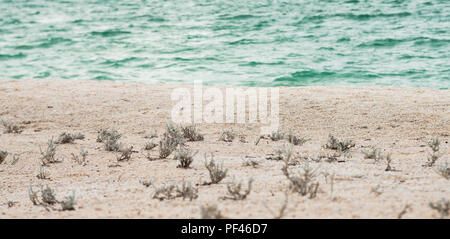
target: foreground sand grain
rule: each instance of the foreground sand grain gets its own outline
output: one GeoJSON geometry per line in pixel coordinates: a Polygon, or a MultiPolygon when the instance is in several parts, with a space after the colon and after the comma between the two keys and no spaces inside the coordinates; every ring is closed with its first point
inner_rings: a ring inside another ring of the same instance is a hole
{"type": "MultiPolygon", "coordinates": [[[[174,104],[170,99],[170,92],[179,85],[50,80],[0,80],[0,118],[14,121],[25,129],[21,134],[0,134],[0,150],[6,150],[11,154],[0,167],[0,218],[199,218],[201,205],[217,204],[223,215],[232,218],[272,218],[265,205],[275,211],[281,206],[288,183],[281,171],[282,163],[265,159],[266,155],[286,143],[262,140],[256,147],[254,141],[259,133],[259,125],[201,124],[197,128],[206,136],[204,141],[187,143],[193,150],[199,150],[191,169],[176,168],[178,162],[170,159],[149,161],[142,154],[146,133],[154,129],[163,134],[165,122],[170,119],[170,112],[174,104]],[[199,187],[199,199],[191,201],[179,199],[160,201],[152,198],[153,187],[145,188],[138,180],[154,178],[155,184],[179,183],[184,179],[198,184],[208,180],[208,173],[204,167],[203,153],[213,152],[229,171],[229,175],[221,184],[199,187]],[[33,206],[28,197],[27,189],[30,184],[51,186],[60,200],[75,190],[78,203],[75,211],[47,211],[42,207],[33,206]],[[44,146],[49,139],[65,131],[83,133],[87,137],[72,144],[59,145],[57,155],[65,160],[46,168],[52,180],[41,180],[36,177],[40,169],[39,146],[44,146]],[[115,162],[115,154],[104,150],[102,144],[96,142],[97,129],[113,127],[123,134],[122,142],[135,147],[138,151],[129,162],[120,163],[120,167],[107,167],[115,162]],[[246,180],[251,176],[254,180],[253,191],[245,201],[218,200],[226,194],[226,184],[234,178],[246,180]],[[248,143],[242,143],[238,139],[231,143],[217,141],[223,128],[231,128],[240,135],[244,135],[248,143]],[[79,152],[82,147],[89,152],[87,166],[81,166],[70,160],[70,154],[79,152]],[[246,156],[254,157],[262,163],[258,168],[242,167],[242,158],[246,156]],[[11,165],[12,153],[21,153],[19,163],[11,165]],[[7,201],[18,202],[8,209],[7,201]]],[[[290,194],[286,218],[395,218],[408,203],[411,208],[403,218],[434,218],[438,214],[429,208],[428,203],[443,198],[450,199],[450,182],[436,173],[434,168],[422,167],[427,157],[426,142],[433,136],[440,136],[443,156],[439,162],[449,158],[450,110],[450,91],[396,87],[302,87],[280,88],[280,110],[281,128],[312,140],[294,148],[297,155],[318,155],[330,132],[339,138],[353,139],[357,146],[351,150],[352,156],[342,163],[311,163],[315,167],[320,167],[320,191],[316,199],[308,199],[297,194],[290,194]],[[385,172],[385,163],[362,158],[361,149],[376,146],[392,152],[393,166],[397,171],[385,172]],[[335,174],[333,192],[329,181],[324,177],[328,174],[335,174]],[[382,192],[378,197],[370,190],[378,185],[382,192]]]]}

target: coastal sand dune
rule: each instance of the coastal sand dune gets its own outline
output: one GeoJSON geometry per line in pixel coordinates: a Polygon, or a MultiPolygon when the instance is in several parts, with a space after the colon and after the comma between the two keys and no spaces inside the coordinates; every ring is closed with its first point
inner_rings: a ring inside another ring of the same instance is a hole
{"type": "MultiPolygon", "coordinates": [[[[230,218],[273,218],[270,210],[277,211],[284,199],[289,183],[281,170],[283,162],[265,158],[287,142],[262,139],[257,146],[254,142],[259,134],[260,124],[198,124],[197,128],[204,134],[204,141],[186,143],[190,148],[199,151],[190,169],[177,168],[178,162],[172,158],[150,161],[143,155],[143,146],[150,140],[143,137],[154,129],[161,137],[175,103],[170,98],[171,91],[181,85],[113,82],[48,80],[2,80],[0,86],[0,118],[17,123],[24,131],[19,134],[0,134],[0,150],[7,150],[9,155],[0,166],[0,218],[200,218],[200,206],[217,205],[223,215],[230,218]],[[28,196],[28,185],[49,185],[59,201],[75,191],[77,203],[74,211],[47,210],[43,207],[33,205],[28,196]],[[154,178],[154,185],[179,184],[184,180],[199,184],[199,197],[191,201],[179,198],[161,201],[153,198],[154,188],[142,186],[140,180],[154,178]],[[44,168],[51,180],[43,180],[36,177],[41,169],[39,147],[45,147],[49,139],[58,137],[63,132],[79,132],[85,134],[85,139],[58,146],[56,155],[64,161],[44,168]],[[121,143],[134,146],[136,151],[129,161],[117,163],[115,153],[105,151],[102,143],[96,142],[97,131],[103,128],[114,128],[122,134],[121,143]],[[229,169],[227,177],[219,184],[201,186],[210,179],[204,165],[204,153],[211,153],[229,169]],[[246,181],[250,177],[254,179],[252,192],[245,200],[237,201],[219,199],[227,194],[227,183],[234,179],[246,181]],[[232,129],[239,136],[231,143],[217,141],[223,129],[232,129]],[[71,161],[71,153],[78,154],[82,148],[88,151],[86,167],[71,161]],[[242,166],[245,157],[257,159],[261,164],[256,168],[242,166]],[[21,154],[17,164],[11,164],[13,154],[21,154]]],[[[450,91],[400,87],[313,86],[280,88],[280,113],[281,129],[311,140],[300,146],[293,146],[296,158],[333,152],[323,148],[329,133],[341,139],[352,139],[356,145],[341,162],[310,162],[311,166],[317,167],[320,173],[317,178],[320,185],[317,196],[313,200],[295,193],[289,194],[285,218],[397,218],[400,212],[408,205],[404,218],[430,218],[439,216],[428,203],[450,198],[450,181],[439,175],[434,167],[424,167],[428,154],[427,142],[434,136],[440,136],[442,157],[435,164],[442,164],[449,158],[450,120],[450,91]],[[363,158],[362,150],[375,146],[392,153],[392,171],[385,171],[386,162],[363,158]]],[[[302,166],[294,165],[289,168],[294,171],[302,166]]],[[[156,157],[158,148],[151,151],[156,157]]]]}

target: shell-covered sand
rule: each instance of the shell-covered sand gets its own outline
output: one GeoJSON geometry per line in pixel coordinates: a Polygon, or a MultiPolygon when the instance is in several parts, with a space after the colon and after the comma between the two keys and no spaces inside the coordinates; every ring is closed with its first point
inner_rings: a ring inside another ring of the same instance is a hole
{"type": "MultiPolygon", "coordinates": [[[[272,218],[271,210],[276,212],[282,205],[289,182],[281,171],[284,162],[265,159],[276,149],[287,145],[286,141],[261,140],[258,145],[254,143],[259,134],[260,124],[198,124],[197,128],[205,137],[204,141],[186,143],[190,149],[199,151],[190,169],[177,168],[178,162],[171,158],[151,161],[144,157],[143,145],[150,140],[143,136],[156,129],[161,138],[175,102],[170,99],[171,91],[181,85],[112,82],[46,80],[0,80],[0,119],[11,120],[24,129],[21,134],[5,134],[0,128],[0,150],[8,151],[9,155],[0,166],[0,218],[200,218],[200,206],[217,205],[223,215],[229,218],[272,218]],[[50,181],[36,178],[41,168],[39,147],[44,148],[49,139],[58,137],[62,132],[81,132],[87,137],[72,144],[58,145],[56,156],[64,161],[43,168],[50,175],[50,181]],[[36,190],[41,185],[50,185],[59,201],[75,192],[77,204],[74,211],[61,211],[59,204],[50,210],[31,204],[27,190],[31,184],[36,190]],[[161,201],[153,198],[154,186],[145,187],[139,181],[153,179],[155,185],[180,184],[183,180],[198,184],[199,197],[191,201],[179,198],[161,201]],[[114,128],[122,134],[121,143],[134,146],[136,151],[129,161],[117,163],[115,153],[105,151],[102,143],[96,142],[97,131],[103,128],[114,128]],[[204,153],[211,153],[229,169],[227,177],[219,184],[201,186],[210,178],[204,164],[204,153]],[[227,184],[233,180],[239,181],[254,178],[252,192],[244,201],[222,200],[227,194],[227,184]],[[245,138],[242,143],[238,136],[232,143],[217,141],[223,129],[232,129],[237,135],[245,138]],[[81,148],[88,151],[86,167],[71,160],[71,153],[78,154],[81,148]],[[247,157],[261,162],[257,168],[244,166],[242,160],[247,157]],[[20,154],[20,160],[13,165],[13,154],[20,154]]],[[[280,112],[281,130],[311,139],[301,146],[292,146],[296,157],[307,156],[315,157],[322,153],[333,152],[322,148],[329,133],[340,139],[352,139],[356,145],[342,162],[310,162],[310,166],[318,169],[319,192],[313,200],[295,193],[289,193],[285,218],[396,218],[406,208],[403,218],[436,218],[439,214],[429,207],[429,203],[445,199],[450,200],[450,181],[438,174],[435,167],[425,167],[429,150],[427,144],[432,136],[440,136],[442,157],[435,164],[441,166],[449,157],[450,121],[450,91],[399,87],[376,87],[329,86],[325,87],[298,87],[280,88],[280,112]],[[385,171],[386,162],[363,158],[362,150],[375,146],[392,153],[392,171],[385,171]]],[[[294,172],[302,165],[294,165],[289,168],[294,172]]],[[[158,147],[149,152],[157,157],[158,147]]]]}

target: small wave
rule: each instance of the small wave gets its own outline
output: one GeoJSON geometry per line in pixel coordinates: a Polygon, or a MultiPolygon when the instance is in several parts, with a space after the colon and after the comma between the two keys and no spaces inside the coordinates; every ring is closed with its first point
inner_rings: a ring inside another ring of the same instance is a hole
{"type": "Polygon", "coordinates": [[[304,70],[302,71],[298,71],[291,74],[291,76],[283,77],[276,78],[273,82],[276,83],[282,83],[299,85],[308,84],[322,80],[324,79],[322,78],[330,77],[336,75],[336,73],[335,72],[325,71],[320,72],[313,70],[304,70]]]}
{"type": "Polygon", "coordinates": [[[408,12],[401,12],[397,13],[390,13],[368,14],[362,14],[344,13],[330,14],[318,15],[306,16],[302,19],[294,24],[296,26],[311,23],[315,24],[319,24],[323,22],[324,20],[338,17],[350,20],[359,21],[364,21],[371,20],[375,18],[399,18],[411,16],[412,14],[408,12]]]}
{"type": "Polygon", "coordinates": [[[281,65],[286,64],[282,61],[274,62],[265,62],[249,61],[251,62],[247,62],[239,65],[242,66],[248,66],[253,67],[261,65],[269,65],[267,66],[281,65]]]}
{"type": "Polygon", "coordinates": [[[101,31],[95,31],[91,32],[91,35],[105,37],[112,37],[120,35],[128,34],[132,34],[131,33],[130,31],[125,31],[121,30],[109,29],[111,30],[101,31]]]}
{"type": "Polygon", "coordinates": [[[45,39],[43,43],[38,44],[34,45],[23,45],[15,46],[14,49],[21,50],[30,50],[36,48],[49,48],[57,44],[64,43],[69,43],[74,42],[70,39],[68,39],[60,37],[57,37],[53,38],[45,39]]]}
{"type": "Polygon", "coordinates": [[[137,20],[144,19],[148,21],[149,22],[163,22],[167,21],[166,19],[162,17],[156,16],[149,14],[143,14],[145,15],[133,16],[128,19],[131,20],[137,20]]]}
{"type": "Polygon", "coordinates": [[[128,57],[123,59],[117,60],[113,60],[109,59],[99,64],[101,64],[108,65],[114,67],[120,67],[125,65],[126,63],[136,61],[141,61],[146,59],[147,58],[133,57],[128,57]]]}
{"type": "Polygon", "coordinates": [[[27,56],[27,55],[23,53],[20,53],[16,54],[0,54],[0,61],[7,60],[15,59],[19,59],[26,58],[27,56]]]}
{"type": "Polygon", "coordinates": [[[238,14],[240,15],[231,16],[225,15],[219,16],[219,20],[244,20],[256,17],[256,16],[248,14],[238,14]]]}
{"type": "Polygon", "coordinates": [[[341,17],[347,19],[359,21],[363,21],[370,20],[374,18],[399,18],[411,16],[412,14],[408,12],[400,12],[396,13],[389,13],[369,14],[351,14],[353,13],[345,14],[336,14],[329,17],[341,17]]]}
{"type": "Polygon", "coordinates": [[[427,45],[433,47],[441,47],[446,46],[450,43],[450,39],[445,39],[427,38],[418,38],[420,39],[416,39],[416,40],[414,43],[415,46],[420,46],[427,45]]]}
{"type": "Polygon", "coordinates": [[[227,44],[232,45],[244,45],[253,44],[254,42],[254,41],[250,39],[244,39],[246,38],[239,40],[230,42],[227,44]]]}
{"type": "Polygon", "coordinates": [[[357,47],[365,48],[368,47],[392,47],[394,46],[405,42],[409,40],[403,39],[396,39],[390,38],[386,38],[384,39],[378,39],[368,42],[359,44],[357,47]]]}

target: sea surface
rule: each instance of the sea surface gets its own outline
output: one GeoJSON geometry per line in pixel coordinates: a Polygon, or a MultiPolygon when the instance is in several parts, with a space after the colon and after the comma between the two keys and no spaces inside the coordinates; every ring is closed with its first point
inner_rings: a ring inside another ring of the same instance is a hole
{"type": "Polygon", "coordinates": [[[189,83],[199,79],[209,85],[282,86],[331,85],[372,85],[426,87],[440,89],[450,89],[450,0],[285,0],[143,0],[139,1],[123,0],[58,0],[0,0],[0,79],[15,79],[45,78],[189,83]]]}

